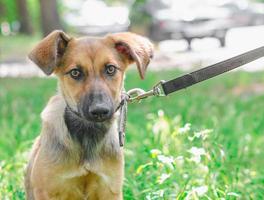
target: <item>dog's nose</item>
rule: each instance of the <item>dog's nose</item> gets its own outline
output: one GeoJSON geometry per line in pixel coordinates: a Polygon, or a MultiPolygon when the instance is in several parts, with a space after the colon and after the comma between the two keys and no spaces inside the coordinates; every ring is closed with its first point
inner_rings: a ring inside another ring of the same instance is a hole
{"type": "Polygon", "coordinates": [[[107,107],[103,105],[95,105],[89,108],[89,114],[91,119],[95,121],[103,121],[109,119],[111,116],[111,110],[107,107]]]}

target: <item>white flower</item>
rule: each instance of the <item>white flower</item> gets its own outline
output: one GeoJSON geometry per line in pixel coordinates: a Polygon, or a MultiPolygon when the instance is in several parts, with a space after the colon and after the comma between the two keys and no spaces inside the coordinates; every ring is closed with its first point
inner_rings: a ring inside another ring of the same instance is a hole
{"type": "Polygon", "coordinates": [[[168,132],[169,128],[169,126],[168,122],[163,119],[159,119],[153,126],[152,130],[154,134],[158,134],[162,132],[168,132]]]}
{"type": "Polygon", "coordinates": [[[190,178],[189,177],[189,175],[185,173],[184,175],[183,173],[183,178],[186,179],[190,178]]]}
{"type": "Polygon", "coordinates": [[[223,149],[220,149],[220,152],[221,158],[225,158],[225,153],[223,149]]]}
{"type": "Polygon", "coordinates": [[[174,160],[177,165],[182,166],[184,163],[184,157],[183,156],[179,156],[174,159],[176,160],[174,160]]]}
{"type": "Polygon", "coordinates": [[[200,173],[204,175],[208,174],[209,170],[209,169],[206,165],[200,164],[199,164],[197,168],[197,169],[200,173]]]}
{"type": "Polygon", "coordinates": [[[198,187],[193,188],[192,192],[193,191],[194,192],[200,197],[207,193],[208,189],[208,186],[202,186],[198,187]]]}
{"type": "Polygon", "coordinates": [[[164,111],[162,110],[158,110],[158,116],[160,117],[164,117],[164,111]]]}
{"type": "Polygon", "coordinates": [[[165,164],[170,164],[174,162],[174,161],[173,157],[169,157],[162,155],[158,155],[157,157],[159,161],[165,164]]]}
{"type": "Polygon", "coordinates": [[[188,137],[189,140],[192,141],[196,138],[202,138],[200,139],[204,140],[209,136],[209,132],[210,133],[214,130],[210,129],[207,129],[203,130],[199,132],[195,132],[193,136],[194,137],[188,137]]]}
{"type": "Polygon", "coordinates": [[[187,151],[192,154],[191,158],[190,160],[194,161],[196,163],[200,163],[201,159],[201,156],[206,154],[206,153],[204,149],[205,148],[201,148],[193,147],[187,151]]]}
{"type": "Polygon", "coordinates": [[[178,133],[180,134],[184,134],[190,131],[191,125],[192,124],[188,123],[184,125],[184,127],[179,128],[178,133]]]}
{"type": "Polygon", "coordinates": [[[208,190],[208,186],[201,186],[199,187],[194,187],[190,190],[192,191],[189,191],[185,199],[188,200],[194,199],[198,199],[197,196],[200,197],[204,196],[207,192],[208,190]]]}
{"type": "Polygon", "coordinates": [[[248,142],[250,142],[252,140],[252,136],[250,134],[246,134],[245,136],[245,140],[248,142]]]}
{"type": "Polygon", "coordinates": [[[168,157],[163,155],[158,155],[157,157],[160,162],[164,164],[172,170],[174,169],[174,164],[173,166],[174,160],[174,158],[172,156],[168,157]]]}
{"type": "Polygon", "coordinates": [[[160,177],[159,175],[157,182],[160,184],[161,184],[171,176],[172,175],[168,174],[163,173],[160,177]]]}
{"type": "Polygon", "coordinates": [[[149,195],[147,195],[146,198],[146,200],[151,200],[151,196],[149,195]]]}

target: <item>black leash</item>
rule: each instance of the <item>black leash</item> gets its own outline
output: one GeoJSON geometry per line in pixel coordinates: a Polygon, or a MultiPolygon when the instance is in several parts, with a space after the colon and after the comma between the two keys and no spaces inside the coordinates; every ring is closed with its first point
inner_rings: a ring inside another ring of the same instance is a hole
{"type": "Polygon", "coordinates": [[[260,47],[260,48],[255,49],[229,59],[207,67],[201,69],[190,73],[169,81],[165,81],[161,82],[161,84],[163,91],[166,96],[169,94],[188,87],[211,78],[232,70],[246,64],[258,59],[264,56],[264,47],[260,47]]]}
{"type": "Polygon", "coordinates": [[[123,96],[120,104],[118,108],[121,110],[120,114],[119,125],[118,123],[119,141],[121,147],[124,143],[125,129],[127,110],[127,102],[139,101],[148,97],[153,96],[166,96],[172,93],[191,86],[198,83],[209,79],[224,73],[232,70],[246,64],[258,59],[264,56],[264,46],[259,48],[249,51],[245,53],[223,61],[209,66],[187,74],[177,78],[167,81],[161,81],[154,86],[152,90],[145,92],[144,90],[137,88],[131,90],[124,96],[123,96]]]}

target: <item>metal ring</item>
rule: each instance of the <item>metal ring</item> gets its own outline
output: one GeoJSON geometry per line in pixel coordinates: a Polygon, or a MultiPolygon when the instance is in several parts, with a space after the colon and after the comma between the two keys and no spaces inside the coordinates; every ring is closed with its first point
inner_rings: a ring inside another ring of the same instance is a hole
{"type": "Polygon", "coordinates": [[[144,93],[146,92],[142,89],[138,88],[135,88],[130,90],[126,93],[130,96],[137,95],[145,94],[144,93]]]}

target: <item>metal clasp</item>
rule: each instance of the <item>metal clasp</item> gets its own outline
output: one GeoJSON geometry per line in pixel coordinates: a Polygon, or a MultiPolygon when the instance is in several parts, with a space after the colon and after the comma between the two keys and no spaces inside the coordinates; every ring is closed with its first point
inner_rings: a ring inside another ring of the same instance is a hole
{"type": "Polygon", "coordinates": [[[128,101],[130,102],[139,101],[143,99],[147,98],[151,96],[155,96],[159,97],[161,96],[165,96],[165,95],[162,88],[162,83],[165,81],[161,81],[155,85],[152,89],[153,90],[146,91],[142,89],[138,88],[135,88],[128,91],[127,93],[129,96],[129,97],[128,101]]]}
{"type": "Polygon", "coordinates": [[[155,85],[154,86],[152,90],[153,90],[153,95],[156,96],[161,97],[166,96],[162,87],[162,84],[166,81],[162,80],[160,81],[155,85]]]}

